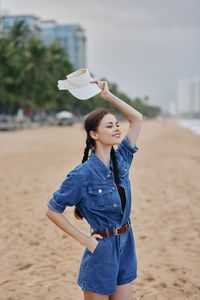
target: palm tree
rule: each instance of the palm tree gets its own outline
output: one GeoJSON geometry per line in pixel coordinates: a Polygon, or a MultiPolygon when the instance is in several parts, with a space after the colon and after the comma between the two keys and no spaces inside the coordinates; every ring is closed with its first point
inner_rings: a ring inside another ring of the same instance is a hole
{"type": "Polygon", "coordinates": [[[8,37],[10,41],[13,41],[16,47],[19,47],[24,45],[24,41],[31,36],[31,31],[29,27],[25,21],[16,21],[14,25],[11,28],[11,29],[8,34],[8,37]]]}

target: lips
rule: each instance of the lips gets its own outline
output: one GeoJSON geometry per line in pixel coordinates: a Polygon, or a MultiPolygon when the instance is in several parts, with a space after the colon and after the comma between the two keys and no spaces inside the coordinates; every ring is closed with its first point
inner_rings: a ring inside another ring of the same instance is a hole
{"type": "Polygon", "coordinates": [[[122,135],[119,133],[116,134],[111,136],[116,137],[120,137],[122,135]]]}

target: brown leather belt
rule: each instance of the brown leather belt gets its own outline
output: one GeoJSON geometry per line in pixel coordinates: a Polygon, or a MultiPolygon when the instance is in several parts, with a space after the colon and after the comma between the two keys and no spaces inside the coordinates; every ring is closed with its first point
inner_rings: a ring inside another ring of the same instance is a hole
{"type": "Polygon", "coordinates": [[[130,225],[131,225],[130,220],[129,221],[120,227],[116,228],[114,227],[113,229],[100,231],[95,231],[91,233],[91,235],[95,234],[99,234],[103,237],[110,237],[114,235],[118,235],[121,234],[129,229],[130,225]]]}

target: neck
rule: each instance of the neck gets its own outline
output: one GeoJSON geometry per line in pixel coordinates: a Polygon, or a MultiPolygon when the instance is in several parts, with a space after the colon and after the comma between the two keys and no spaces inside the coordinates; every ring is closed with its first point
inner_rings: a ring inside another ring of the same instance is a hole
{"type": "Polygon", "coordinates": [[[109,167],[110,161],[110,154],[111,148],[110,146],[108,147],[104,147],[102,148],[98,147],[95,152],[96,156],[98,156],[106,166],[107,167],[109,167]]]}

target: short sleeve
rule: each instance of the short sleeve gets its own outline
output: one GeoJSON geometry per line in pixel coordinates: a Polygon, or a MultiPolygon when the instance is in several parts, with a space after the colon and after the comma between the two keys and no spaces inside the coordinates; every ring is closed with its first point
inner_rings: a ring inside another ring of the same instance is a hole
{"type": "Polygon", "coordinates": [[[131,164],[135,153],[137,152],[139,148],[136,145],[132,146],[127,136],[126,135],[118,146],[117,151],[116,149],[116,154],[120,156],[127,164],[127,165],[129,168],[131,164]]]}
{"type": "Polygon", "coordinates": [[[66,206],[73,206],[77,204],[80,200],[82,196],[83,185],[81,175],[76,171],[74,170],[67,174],[67,176],[60,186],[59,189],[54,192],[52,197],[49,201],[47,205],[49,208],[56,212],[61,213],[65,210],[66,206]]]}

